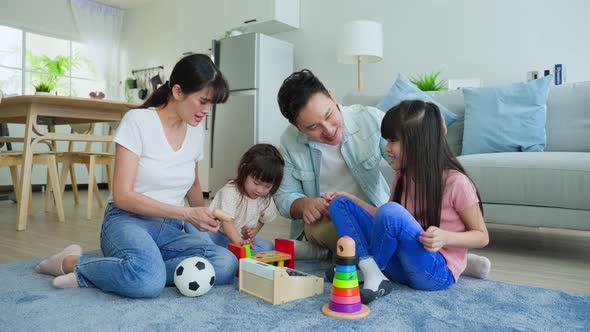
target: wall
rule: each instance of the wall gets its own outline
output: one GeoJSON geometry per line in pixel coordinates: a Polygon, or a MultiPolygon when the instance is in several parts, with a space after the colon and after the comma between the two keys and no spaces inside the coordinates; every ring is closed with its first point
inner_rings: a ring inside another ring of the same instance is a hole
{"type": "Polygon", "coordinates": [[[309,68],[317,74],[339,99],[346,94],[356,91],[356,65],[339,64],[336,60],[338,30],[342,23],[354,19],[365,19],[378,21],[383,24],[384,46],[384,57],[381,62],[363,65],[364,93],[382,94],[390,87],[398,73],[413,75],[443,68],[442,78],[481,78],[486,85],[524,81],[528,70],[543,70],[561,62],[567,66],[567,78],[569,82],[590,80],[590,44],[587,40],[590,32],[590,21],[586,18],[590,10],[590,2],[583,0],[556,1],[552,0],[498,0],[494,1],[472,0],[417,0],[413,1],[369,0],[363,2],[348,0],[301,0],[301,29],[276,35],[295,44],[295,69],[309,68]]]}
{"type": "Polygon", "coordinates": [[[219,39],[225,31],[231,28],[231,24],[224,20],[230,10],[231,0],[171,0],[167,1],[155,1],[141,7],[128,10],[125,19],[122,40],[121,69],[121,78],[131,76],[131,70],[162,65],[165,67],[164,74],[168,75],[174,65],[182,56],[186,52],[207,52],[213,39],[219,39]]]}

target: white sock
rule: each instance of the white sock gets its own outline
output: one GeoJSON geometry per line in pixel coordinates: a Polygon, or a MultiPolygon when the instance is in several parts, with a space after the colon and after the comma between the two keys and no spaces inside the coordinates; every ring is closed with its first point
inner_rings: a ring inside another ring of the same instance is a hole
{"type": "Polygon", "coordinates": [[[462,275],[476,278],[485,279],[489,276],[490,271],[491,267],[491,262],[487,257],[474,254],[468,254],[467,259],[467,265],[465,270],[462,275]]]}
{"type": "Polygon", "coordinates": [[[380,285],[383,280],[388,280],[379,268],[373,258],[368,258],[360,260],[359,265],[360,270],[363,272],[364,280],[364,284],[363,289],[369,289],[373,291],[377,291],[380,285]]]}
{"type": "Polygon", "coordinates": [[[75,274],[73,273],[74,272],[59,276],[55,278],[54,279],[52,283],[55,288],[63,288],[61,289],[70,288],[78,288],[80,287],[75,274]]]}
{"type": "Polygon", "coordinates": [[[56,254],[44,260],[37,265],[35,269],[38,273],[42,273],[51,275],[55,276],[59,276],[64,275],[63,268],[62,264],[65,257],[72,255],[76,256],[80,256],[82,253],[82,248],[78,245],[74,244],[67,247],[59,253],[56,254]]]}
{"type": "Polygon", "coordinates": [[[327,258],[329,253],[328,249],[316,245],[310,242],[304,241],[293,240],[294,244],[294,255],[296,260],[314,259],[318,259],[323,260],[327,258]]]}

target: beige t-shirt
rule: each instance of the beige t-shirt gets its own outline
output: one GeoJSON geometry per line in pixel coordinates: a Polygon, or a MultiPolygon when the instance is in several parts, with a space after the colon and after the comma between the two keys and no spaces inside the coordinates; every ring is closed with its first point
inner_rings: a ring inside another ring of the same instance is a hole
{"type": "Polygon", "coordinates": [[[217,208],[222,210],[233,216],[235,221],[235,227],[239,232],[244,225],[250,228],[256,227],[258,221],[265,223],[274,221],[278,215],[278,211],[272,197],[252,199],[246,196],[241,196],[236,186],[230,183],[228,183],[218,191],[209,207],[212,211],[217,208]]]}

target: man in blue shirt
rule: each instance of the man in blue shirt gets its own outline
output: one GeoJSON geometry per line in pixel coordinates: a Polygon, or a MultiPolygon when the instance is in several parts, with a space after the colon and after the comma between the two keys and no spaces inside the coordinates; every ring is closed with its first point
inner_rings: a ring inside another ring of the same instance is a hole
{"type": "Polygon", "coordinates": [[[384,112],[372,107],[338,105],[318,78],[310,70],[302,70],[291,75],[284,81],[279,91],[278,98],[281,113],[291,124],[282,135],[280,148],[285,160],[285,169],[282,183],[274,198],[280,212],[284,217],[292,219],[290,238],[300,238],[303,233],[311,243],[334,251],[339,236],[329,218],[328,203],[323,196],[325,192],[343,191],[351,193],[375,206],[380,206],[389,200],[389,186],[380,171],[379,165],[382,159],[389,160],[385,151],[386,141],[381,137],[380,128],[384,112]]]}

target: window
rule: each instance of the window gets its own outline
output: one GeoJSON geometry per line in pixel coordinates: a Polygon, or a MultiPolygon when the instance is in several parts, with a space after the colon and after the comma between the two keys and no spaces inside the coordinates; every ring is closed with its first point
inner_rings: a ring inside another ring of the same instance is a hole
{"type": "Polygon", "coordinates": [[[106,82],[97,72],[84,45],[74,41],[44,36],[5,26],[0,26],[0,72],[0,87],[6,95],[14,94],[18,95],[35,93],[35,85],[42,83],[49,85],[51,92],[66,96],[88,97],[91,91],[106,91],[106,82]]]}
{"type": "Polygon", "coordinates": [[[22,66],[22,54],[23,32],[20,30],[2,26],[0,26],[0,40],[3,40],[0,44],[0,89],[2,89],[5,94],[21,94],[22,90],[22,81],[23,77],[22,66]]]}

